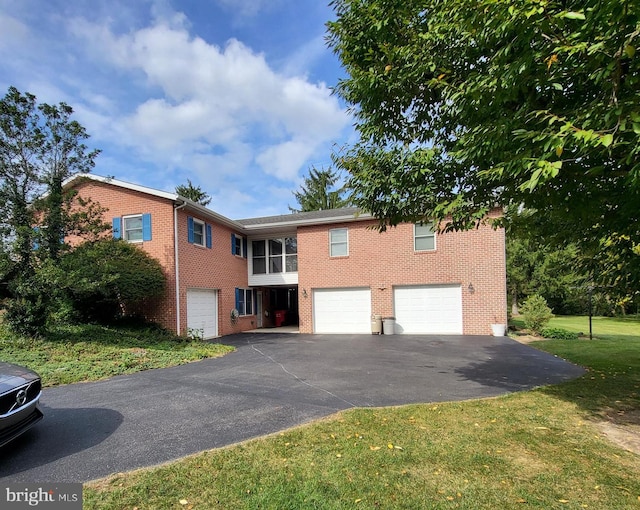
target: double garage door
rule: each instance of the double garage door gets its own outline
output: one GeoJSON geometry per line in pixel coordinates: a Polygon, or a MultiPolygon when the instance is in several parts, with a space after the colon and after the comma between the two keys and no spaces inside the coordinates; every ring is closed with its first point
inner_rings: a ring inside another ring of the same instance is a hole
{"type": "MultiPolygon", "coordinates": [[[[462,334],[462,295],[460,285],[396,286],[393,291],[394,306],[396,321],[396,332],[404,334],[462,334]]],[[[352,288],[348,289],[317,289],[313,291],[313,316],[315,333],[370,333],[372,312],[371,307],[371,292],[369,288],[352,288]]]]}
{"type": "Polygon", "coordinates": [[[213,338],[218,336],[218,294],[216,290],[200,289],[187,289],[187,327],[191,330],[196,331],[199,336],[201,333],[204,339],[213,338]]]}

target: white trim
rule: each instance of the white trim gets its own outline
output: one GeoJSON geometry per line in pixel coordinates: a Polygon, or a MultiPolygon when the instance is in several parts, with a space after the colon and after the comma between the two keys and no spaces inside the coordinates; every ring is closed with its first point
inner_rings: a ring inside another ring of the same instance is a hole
{"type": "Polygon", "coordinates": [[[290,221],[282,221],[271,223],[259,223],[243,226],[243,229],[248,232],[255,231],[260,231],[264,230],[266,232],[276,228],[317,225],[327,225],[331,224],[361,221],[375,219],[370,213],[360,213],[357,215],[351,214],[343,216],[327,217],[307,219],[293,219],[290,221]]]}
{"type": "Polygon", "coordinates": [[[77,180],[84,179],[88,179],[117,186],[139,192],[175,201],[180,197],[174,193],[170,193],[140,185],[119,180],[114,178],[85,173],[76,175],[65,181],[62,186],[65,186],[77,180]]]}

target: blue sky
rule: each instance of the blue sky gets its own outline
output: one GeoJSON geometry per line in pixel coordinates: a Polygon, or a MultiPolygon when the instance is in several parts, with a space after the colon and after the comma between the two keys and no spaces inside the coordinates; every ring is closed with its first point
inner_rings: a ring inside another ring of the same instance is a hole
{"type": "Polygon", "coordinates": [[[169,191],[190,179],[213,197],[210,207],[230,219],[286,213],[296,202],[291,192],[299,187],[310,166],[328,167],[332,150],[354,140],[352,122],[343,103],[330,90],[344,74],[338,59],[325,44],[326,22],[334,16],[326,0],[40,0],[0,0],[0,92],[3,96],[10,85],[37,96],[38,101],[53,104],[63,101],[74,108],[74,116],[90,133],[89,147],[101,149],[94,173],[169,191]]]}

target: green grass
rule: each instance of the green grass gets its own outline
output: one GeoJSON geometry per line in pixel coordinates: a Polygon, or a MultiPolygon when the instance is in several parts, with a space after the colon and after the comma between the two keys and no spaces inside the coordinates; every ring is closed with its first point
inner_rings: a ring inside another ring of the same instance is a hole
{"type": "Polygon", "coordinates": [[[189,340],[156,328],[112,327],[92,325],[60,326],[55,329],[44,339],[21,338],[11,334],[5,326],[0,325],[0,360],[26,365],[39,373],[45,386],[97,380],[154,368],[162,368],[222,355],[232,350],[231,347],[189,340]]]}
{"type": "Polygon", "coordinates": [[[538,342],[537,346],[590,368],[587,374],[576,381],[492,399],[375,409],[354,409],[308,425],[227,448],[204,452],[164,466],[121,474],[85,485],[84,509],[170,509],[175,508],[236,509],[490,509],[503,508],[574,509],[640,509],[640,456],[614,446],[601,433],[595,420],[604,413],[620,417],[640,410],[640,331],[622,324],[617,334],[615,324],[609,337],[601,340],[553,341],[538,342]]]}
{"type": "MultiPolygon", "coordinates": [[[[627,336],[636,337],[640,337],[640,317],[636,316],[631,316],[622,318],[618,317],[602,317],[598,316],[592,318],[592,324],[593,336],[599,338],[607,338],[611,336],[618,338],[627,336]]],[[[581,333],[585,336],[589,335],[589,316],[554,316],[549,323],[549,327],[559,328],[574,332],[581,333]]],[[[515,318],[510,321],[520,328],[524,328],[524,321],[519,318],[515,318]]]]}

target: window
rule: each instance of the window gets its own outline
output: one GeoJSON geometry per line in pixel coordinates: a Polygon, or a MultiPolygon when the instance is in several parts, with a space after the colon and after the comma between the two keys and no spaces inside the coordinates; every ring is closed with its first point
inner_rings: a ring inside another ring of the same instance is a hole
{"type": "Polygon", "coordinates": [[[137,215],[123,218],[124,229],[124,239],[131,242],[136,241],[142,241],[142,215],[137,215]]]}
{"type": "Polygon", "coordinates": [[[282,256],[283,252],[283,241],[280,239],[273,239],[269,241],[269,273],[279,273],[283,272],[282,256]]]}
{"type": "Polygon", "coordinates": [[[333,257],[348,256],[348,230],[345,228],[341,228],[339,229],[333,229],[329,231],[330,239],[330,256],[333,257]]]}
{"type": "Polygon", "coordinates": [[[236,288],[236,308],[238,311],[240,316],[252,315],[254,307],[253,304],[253,296],[254,294],[252,289],[236,288]]]}
{"type": "Polygon", "coordinates": [[[246,239],[241,236],[238,236],[234,234],[231,234],[231,250],[233,255],[242,257],[246,258],[246,239]]]}
{"type": "Polygon", "coordinates": [[[266,261],[265,240],[259,241],[253,241],[252,244],[253,274],[266,274],[266,261]]]}
{"type": "Polygon", "coordinates": [[[435,250],[435,233],[432,228],[431,224],[418,223],[414,225],[414,247],[415,251],[431,251],[435,250]]]}
{"type": "Polygon", "coordinates": [[[287,272],[297,272],[298,268],[297,259],[297,238],[294,237],[252,241],[252,258],[253,268],[252,272],[254,275],[263,274],[273,274],[287,272]]]}
{"type": "Polygon", "coordinates": [[[298,268],[297,263],[297,238],[285,238],[285,267],[286,272],[297,272],[298,268]]]}
{"type": "Polygon", "coordinates": [[[198,220],[194,219],[193,228],[194,244],[201,246],[205,246],[205,228],[204,223],[198,220]]]}
{"type": "Polygon", "coordinates": [[[207,224],[200,220],[188,216],[188,242],[195,245],[210,248],[212,247],[212,229],[211,225],[207,224]]]}
{"type": "Polygon", "coordinates": [[[139,214],[113,218],[112,223],[112,231],[114,239],[123,239],[129,242],[134,242],[151,241],[151,214],[139,214]]]}

